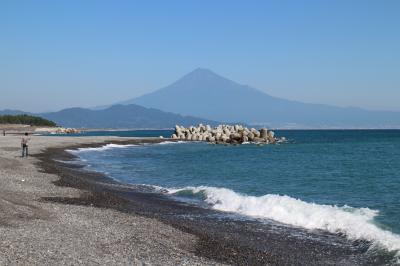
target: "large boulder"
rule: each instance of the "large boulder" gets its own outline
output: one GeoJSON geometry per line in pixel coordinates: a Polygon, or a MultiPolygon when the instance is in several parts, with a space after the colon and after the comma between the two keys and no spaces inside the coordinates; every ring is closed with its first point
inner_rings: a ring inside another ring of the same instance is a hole
{"type": "Polygon", "coordinates": [[[262,128],[261,130],[260,128],[260,136],[258,137],[265,139],[268,137],[268,130],[266,128],[262,128]]]}
{"type": "Polygon", "coordinates": [[[233,140],[237,141],[241,140],[241,135],[238,133],[234,133],[230,134],[230,139],[233,140]]]}
{"type": "Polygon", "coordinates": [[[224,135],[226,134],[222,135],[220,139],[221,141],[226,143],[230,138],[226,135],[224,135]]]}
{"type": "Polygon", "coordinates": [[[269,131],[268,134],[269,139],[270,138],[274,138],[275,134],[273,131],[269,131]]]}
{"type": "Polygon", "coordinates": [[[250,132],[250,134],[249,132],[247,136],[249,141],[254,141],[255,135],[253,132],[250,132]]]}
{"type": "Polygon", "coordinates": [[[220,140],[223,134],[219,132],[217,132],[215,136],[215,138],[218,142],[220,140]]]}
{"type": "Polygon", "coordinates": [[[263,138],[255,137],[253,141],[257,143],[264,142],[265,142],[265,139],[263,138]]]}

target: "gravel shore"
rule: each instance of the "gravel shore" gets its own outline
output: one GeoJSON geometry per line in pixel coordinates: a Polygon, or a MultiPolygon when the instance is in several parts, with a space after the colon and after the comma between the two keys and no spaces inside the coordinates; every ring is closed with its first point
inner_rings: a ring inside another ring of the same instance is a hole
{"type": "MultiPolygon", "coordinates": [[[[215,261],[194,254],[194,247],[198,240],[196,236],[181,231],[156,219],[126,213],[108,208],[100,208],[88,205],[66,204],[42,200],[46,198],[79,198],[87,192],[76,188],[56,186],[52,183],[60,179],[58,175],[45,173],[37,168],[38,158],[32,157],[20,158],[20,137],[14,136],[0,136],[0,265],[156,265],[218,265],[215,261]]],[[[32,136],[29,150],[32,155],[36,155],[48,148],[108,142],[119,142],[121,138],[107,137],[56,137],[32,136]]],[[[124,140],[138,140],[124,138],[124,140]]]]}
{"type": "Polygon", "coordinates": [[[342,236],[321,231],[308,231],[304,229],[291,227],[271,221],[246,219],[240,219],[236,216],[176,200],[161,193],[154,193],[139,186],[120,184],[100,173],[86,171],[77,165],[64,162],[75,158],[64,149],[101,146],[107,143],[128,144],[155,143],[163,141],[157,138],[77,137],[55,137],[33,136],[29,148],[34,157],[20,158],[20,137],[14,136],[0,137],[0,265],[221,265],[386,265],[390,265],[391,257],[384,254],[367,253],[369,243],[358,241],[352,242],[342,236]]]}

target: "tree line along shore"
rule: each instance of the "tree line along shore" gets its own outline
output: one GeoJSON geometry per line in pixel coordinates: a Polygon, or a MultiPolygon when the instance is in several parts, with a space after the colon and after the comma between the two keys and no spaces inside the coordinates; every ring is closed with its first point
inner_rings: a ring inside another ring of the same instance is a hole
{"type": "Polygon", "coordinates": [[[66,128],[58,126],[55,122],[38,116],[34,116],[25,114],[19,115],[0,115],[0,129],[3,135],[8,134],[19,134],[22,132],[27,132],[31,133],[38,132],[44,132],[57,134],[61,134],[78,133],[82,131],[74,128],[66,128]]]}
{"type": "Polygon", "coordinates": [[[22,125],[39,126],[56,127],[57,125],[55,122],[45,119],[41,117],[24,114],[20,114],[22,115],[0,115],[0,124],[18,124],[22,125]]]}

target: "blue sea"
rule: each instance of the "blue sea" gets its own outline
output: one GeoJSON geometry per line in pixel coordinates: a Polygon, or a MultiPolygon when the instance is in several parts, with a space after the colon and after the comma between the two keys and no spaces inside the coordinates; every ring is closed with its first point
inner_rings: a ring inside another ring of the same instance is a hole
{"type": "MultiPolygon", "coordinates": [[[[236,146],[215,145],[199,142],[181,142],[175,143],[167,141],[160,144],[138,145],[120,145],[110,144],[104,147],[83,149],[73,152],[87,163],[89,169],[103,172],[121,183],[142,184],[154,187],[156,191],[209,208],[244,217],[262,219],[311,230],[318,229],[342,235],[351,240],[366,240],[373,243],[372,247],[395,252],[400,251],[400,131],[392,130],[283,130],[275,132],[277,136],[285,136],[289,141],[283,144],[259,146],[251,144],[236,146]]],[[[170,136],[171,131],[127,131],[113,134],[127,136],[170,136]]]]}

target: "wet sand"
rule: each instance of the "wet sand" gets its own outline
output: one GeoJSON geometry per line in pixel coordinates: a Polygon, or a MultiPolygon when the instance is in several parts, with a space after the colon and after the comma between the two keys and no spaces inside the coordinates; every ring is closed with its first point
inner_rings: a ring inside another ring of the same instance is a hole
{"type": "Polygon", "coordinates": [[[369,243],[356,243],[348,241],[342,237],[322,232],[310,232],[277,224],[252,220],[241,220],[236,217],[229,218],[226,214],[177,201],[168,196],[148,191],[144,188],[120,184],[99,173],[89,172],[76,165],[61,162],[75,159],[72,155],[64,151],[66,147],[70,149],[81,147],[101,146],[105,143],[133,144],[159,142],[159,139],[96,137],[73,138],[69,137],[33,137],[30,147],[35,158],[19,159],[19,137],[0,137],[0,264],[82,264],[139,265],[143,264],[158,265],[211,265],[222,264],[245,265],[380,265],[387,262],[385,257],[364,255],[369,243]]]}

